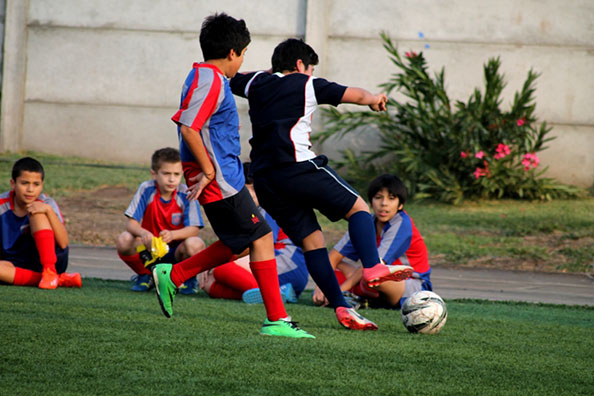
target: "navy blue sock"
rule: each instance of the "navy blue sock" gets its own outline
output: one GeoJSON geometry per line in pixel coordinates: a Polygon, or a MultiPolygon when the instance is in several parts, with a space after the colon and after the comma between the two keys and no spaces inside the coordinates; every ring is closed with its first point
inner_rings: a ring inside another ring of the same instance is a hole
{"type": "Polygon", "coordinates": [[[305,261],[309,272],[312,278],[322,291],[332,307],[335,309],[341,306],[349,308],[350,306],[345,300],[332,267],[329,260],[327,249],[323,248],[312,250],[313,251],[304,252],[305,261]]]}
{"type": "Polygon", "coordinates": [[[350,239],[360,258],[364,268],[371,268],[380,262],[379,256],[377,248],[376,235],[375,227],[371,215],[367,212],[363,211],[359,211],[350,216],[348,220],[348,228],[350,239]]]}

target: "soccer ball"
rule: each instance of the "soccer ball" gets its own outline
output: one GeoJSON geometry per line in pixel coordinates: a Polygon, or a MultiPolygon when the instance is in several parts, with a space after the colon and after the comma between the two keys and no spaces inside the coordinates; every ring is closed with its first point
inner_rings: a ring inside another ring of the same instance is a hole
{"type": "Polygon", "coordinates": [[[418,291],[407,298],[401,309],[402,322],[409,332],[414,333],[434,334],[439,332],[446,322],[447,316],[447,310],[446,305],[440,296],[433,292],[429,291],[418,291]]]}

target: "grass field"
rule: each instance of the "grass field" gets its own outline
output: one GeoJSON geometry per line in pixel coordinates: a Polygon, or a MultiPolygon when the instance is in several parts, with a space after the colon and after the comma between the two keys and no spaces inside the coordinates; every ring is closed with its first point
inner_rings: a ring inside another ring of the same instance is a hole
{"type": "Polygon", "coordinates": [[[127,282],[85,279],[83,289],[59,289],[49,292],[34,288],[0,287],[0,349],[0,395],[11,395],[366,395],[590,395],[594,393],[594,308],[476,301],[447,301],[450,316],[441,333],[434,335],[409,334],[400,321],[399,312],[383,310],[361,311],[381,326],[378,332],[355,332],[340,328],[330,309],[310,306],[308,296],[302,296],[300,304],[288,305],[288,311],[301,326],[316,336],[315,340],[266,337],[257,334],[265,313],[262,305],[248,305],[235,301],[212,300],[202,294],[193,297],[177,296],[173,319],[166,319],[161,313],[154,293],[134,293],[129,291],[127,282]]]}
{"type": "MultiPolygon", "coordinates": [[[[433,336],[409,334],[402,325],[398,312],[382,310],[361,311],[380,326],[379,332],[349,332],[338,325],[331,310],[311,306],[309,295],[302,296],[300,304],[288,305],[288,312],[317,340],[296,340],[260,336],[258,332],[265,315],[263,306],[250,306],[239,302],[208,299],[203,293],[194,297],[178,296],[173,319],[166,319],[161,313],[154,293],[131,293],[127,282],[85,279],[83,289],[46,291],[35,288],[0,287],[0,395],[195,395],[594,395],[594,308],[462,300],[448,301],[449,319],[442,332],[433,336]]],[[[412,203],[406,206],[425,239],[435,265],[504,267],[511,262],[529,269],[575,272],[591,272],[594,253],[594,197],[577,200],[541,202],[506,201],[470,203],[458,207],[431,203],[412,203]]],[[[47,173],[46,192],[58,198],[108,185],[126,186],[133,191],[147,176],[149,168],[43,155],[32,153],[43,162],[47,173]]],[[[10,167],[20,154],[4,154],[0,163],[0,192],[9,189],[10,167]]],[[[323,221],[323,228],[342,232],[346,224],[323,221]]]]}

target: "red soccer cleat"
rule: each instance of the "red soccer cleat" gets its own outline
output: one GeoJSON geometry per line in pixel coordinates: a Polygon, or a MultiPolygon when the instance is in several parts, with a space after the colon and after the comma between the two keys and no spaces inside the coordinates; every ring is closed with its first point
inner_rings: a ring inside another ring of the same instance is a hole
{"type": "Polygon", "coordinates": [[[363,268],[363,280],[371,287],[375,287],[386,281],[402,281],[411,277],[413,273],[412,267],[405,265],[386,265],[380,263],[371,268],[363,268]]]}
{"type": "Polygon", "coordinates": [[[336,315],[339,322],[342,326],[348,329],[355,330],[376,330],[379,328],[376,324],[365,318],[358,313],[352,308],[338,307],[336,310],[336,315]]]}
{"type": "Polygon", "coordinates": [[[58,275],[54,269],[45,268],[42,272],[41,279],[38,285],[39,288],[44,289],[55,289],[58,287],[59,279],[58,275]]]}
{"type": "Polygon", "coordinates": [[[64,287],[81,288],[82,286],[82,281],[80,273],[65,273],[65,272],[59,275],[59,281],[58,286],[60,287],[64,287]]]}

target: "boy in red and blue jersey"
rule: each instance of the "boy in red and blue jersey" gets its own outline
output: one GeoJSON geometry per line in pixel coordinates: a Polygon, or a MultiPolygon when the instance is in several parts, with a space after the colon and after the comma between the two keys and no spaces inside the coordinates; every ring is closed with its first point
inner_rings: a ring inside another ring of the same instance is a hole
{"type": "MultiPolygon", "coordinates": [[[[180,153],[175,148],[164,148],[154,151],[151,160],[151,173],[153,180],[143,182],[137,190],[125,214],[128,219],[125,231],[119,236],[116,244],[118,255],[136,274],[133,278],[132,291],[147,291],[152,287],[150,271],[136,249],[141,245],[150,250],[153,238],[160,237],[169,248],[168,253],[154,262],[175,263],[192,256],[204,248],[205,244],[198,235],[199,231],[204,225],[198,204],[195,200],[188,200],[186,196],[187,186],[180,181],[183,175],[180,153]]],[[[197,292],[197,278],[193,277],[184,282],[181,292],[185,294],[192,294],[197,292]]]]}
{"type": "Polygon", "coordinates": [[[277,45],[272,56],[272,73],[265,71],[249,73],[239,73],[230,81],[233,93],[248,99],[250,117],[252,124],[251,159],[255,190],[262,206],[297,245],[302,247],[309,274],[328,298],[340,324],[347,328],[357,330],[377,330],[377,325],[358,314],[344,298],[333,272],[321,227],[317,220],[315,208],[332,221],[347,219],[354,246],[362,260],[364,268],[364,278],[374,285],[390,280],[409,278],[413,269],[404,265],[385,265],[380,262],[375,243],[373,224],[368,206],[355,190],[350,186],[327,165],[328,160],[324,155],[317,156],[311,149],[312,117],[319,104],[338,105],[343,102],[369,106],[372,111],[385,111],[387,98],[385,94],[373,94],[362,88],[348,87],[313,76],[314,67],[318,62],[318,57],[314,50],[302,40],[289,39],[277,45]]]}
{"type": "MultiPolygon", "coordinates": [[[[430,277],[431,269],[428,260],[428,252],[423,239],[411,218],[403,209],[407,196],[407,192],[403,182],[396,175],[384,174],[372,180],[368,188],[368,197],[374,212],[374,221],[379,255],[385,263],[396,265],[410,265],[414,271],[412,277],[403,281],[388,281],[383,283],[375,288],[370,287],[362,278],[362,269],[342,260],[346,257],[356,263],[360,259],[354,248],[348,231],[329,253],[331,263],[336,270],[337,277],[343,291],[350,291],[359,296],[367,299],[371,307],[382,307],[399,309],[406,299],[414,293],[421,290],[432,290],[432,285],[430,277]]],[[[315,305],[324,305],[328,303],[318,287],[314,292],[313,298],[315,305]]]]}
{"type": "Polygon", "coordinates": [[[65,273],[68,262],[68,236],[60,209],[54,199],[42,193],[45,173],[42,164],[30,157],[24,157],[14,163],[11,176],[11,190],[0,195],[0,282],[22,286],[37,286],[42,289],[54,289],[58,287],[81,287],[82,283],[80,273],[65,273]]]}
{"type": "Polygon", "coordinates": [[[264,335],[284,336],[299,338],[316,338],[297,327],[286,313],[279,289],[272,233],[244,185],[243,166],[239,158],[240,153],[239,120],[235,102],[227,79],[234,76],[242,63],[245,52],[250,41],[250,34],[243,20],[237,20],[223,13],[207,17],[201,27],[200,42],[205,62],[194,64],[183,85],[179,109],[171,119],[177,124],[180,150],[186,181],[189,187],[189,199],[197,198],[202,205],[206,215],[219,240],[192,257],[177,264],[157,264],[152,271],[153,277],[162,311],[169,318],[172,314],[172,304],[177,289],[184,280],[201,272],[232,261],[249,248],[250,267],[262,293],[267,316],[260,333],[264,335]]]}

